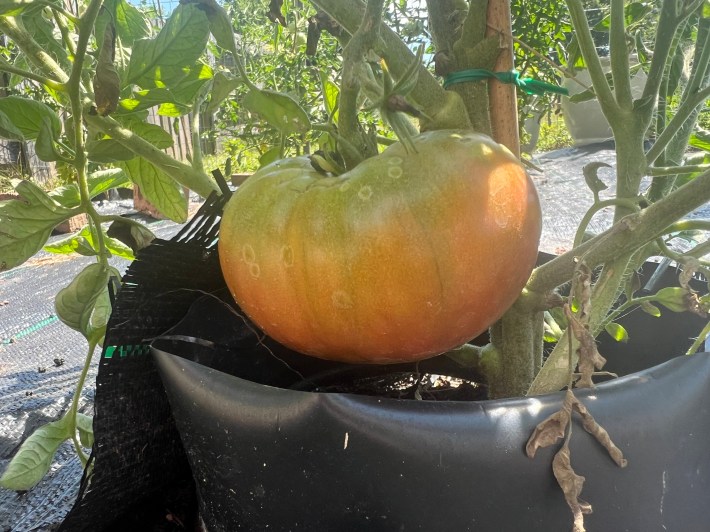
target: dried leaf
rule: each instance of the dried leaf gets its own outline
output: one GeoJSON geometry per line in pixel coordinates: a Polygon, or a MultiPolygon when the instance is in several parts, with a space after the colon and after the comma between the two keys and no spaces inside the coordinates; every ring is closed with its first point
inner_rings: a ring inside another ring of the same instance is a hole
{"type": "Polygon", "coordinates": [[[586,323],[591,309],[591,271],[585,262],[579,262],[575,270],[573,278],[573,285],[572,294],[574,299],[578,302],[579,308],[579,317],[582,323],[586,323]]]}
{"type": "Polygon", "coordinates": [[[571,417],[573,404],[576,400],[571,390],[568,390],[560,410],[551,415],[537,425],[528,441],[526,445],[526,453],[529,458],[534,458],[537,450],[554,444],[560,439],[564,437],[566,429],[570,421],[571,417]]]}
{"type": "Polygon", "coordinates": [[[582,419],[582,423],[585,430],[596,438],[599,443],[606,449],[614,462],[620,467],[626,467],[627,461],[624,457],[622,452],[612,441],[607,431],[600,425],[596,421],[583,404],[575,398],[574,409],[578,412],[582,419]]]}
{"type": "Polygon", "coordinates": [[[579,344],[577,351],[579,359],[578,365],[578,369],[581,376],[577,383],[577,387],[584,388],[589,388],[594,387],[593,377],[594,372],[602,369],[607,360],[598,352],[596,342],[591,332],[570,309],[569,305],[565,305],[564,310],[572,331],[579,344]]]}
{"type": "Polygon", "coordinates": [[[687,290],[691,290],[689,284],[698,270],[700,269],[701,265],[699,260],[693,257],[689,257],[683,260],[682,270],[679,276],[679,280],[680,286],[687,290]]]}
{"type": "Polygon", "coordinates": [[[117,107],[120,94],[120,79],[114,65],[115,44],[116,44],[114,23],[109,23],[106,27],[93,82],[95,95],[96,109],[99,115],[106,116],[113,112],[117,107]]]}
{"type": "Polygon", "coordinates": [[[584,514],[588,514],[592,513],[592,508],[590,504],[580,499],[579,496],[583,488],[585,478],[576,474],[571,466],[570,451],[567,443],[565,443],[555,456],[552,465],[553,473],[564,494],[565,499],[573,514],[574,520],[573,532],[585,532],[584,523],[584,514]]]}

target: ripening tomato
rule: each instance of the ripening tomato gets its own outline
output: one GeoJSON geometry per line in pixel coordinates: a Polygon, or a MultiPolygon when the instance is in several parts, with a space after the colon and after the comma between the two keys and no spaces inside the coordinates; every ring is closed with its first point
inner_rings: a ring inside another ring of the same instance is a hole
{"type": "Polygon", "coordinates": [[[451,131],[431,131],[414,138],[415,153],[398,143],[341,176],[318,173],[306,158],[287,159],[268,165],[249,178],[230,199],[221,222],[219,248],[221,266],[228,286],[241,309],[270,337],[297,351],[320,358],[352,362],[385,363],[423,359],[454,348],[477,336],[502,315],[519,295],[536,261],[541,228],[541,213],[535,186],[517,159],[506,149],[482,134],[451,131]]]}

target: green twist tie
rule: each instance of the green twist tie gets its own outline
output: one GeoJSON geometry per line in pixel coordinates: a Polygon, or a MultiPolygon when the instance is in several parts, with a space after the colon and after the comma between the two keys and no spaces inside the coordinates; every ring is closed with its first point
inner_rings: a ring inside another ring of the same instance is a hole
{"type": "Polygon", "coordinates": [[[525,93],[535,95],[542,95],[547,92],[565,95],[569,95],[568,89],[552,84],[540,81],[533,78],[520,78],[519,72],[515,71],[501,72],[494,72],[484,69],[470,69],[452,73],[447,76],[444,82],[444,89],[456,83],[473,82],[494,78],[503,83],[512,84],[523,90],[525,93]]]}

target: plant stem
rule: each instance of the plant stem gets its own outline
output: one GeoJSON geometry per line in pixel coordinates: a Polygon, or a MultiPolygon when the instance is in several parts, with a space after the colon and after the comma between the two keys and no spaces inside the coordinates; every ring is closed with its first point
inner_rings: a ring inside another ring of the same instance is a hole
{"type": "Polygon", "coordinates": [[[707,99],[710,98],[710,86],[707,86],[690,97],[680,105],[674,116],[668,124],[666,128],[646,154],[646,161],[649,166],[658,158],[686,121],[693,111],[707,99]]]}
{"type": "Polygon", "coordinates": [[[628,49],[626,37],[624,0],[611,0],[610,23],[610,29],[609,33],[610,45],[611,67],[614,85],[615,98],[618,106],[623,109],[630,111],[632,107],[631,80],[629,64],[628,49]]]}
{"type": "Polygon", "coordinates": [[[98,245],[98,259],[104,268],[108,268],[108,251],[105,246],[100,217],[92,203],[88,187],[88,161],[85,146],[82,93],[81,89],[83,66],[89,40],[103,0],[91,0],[79,22],[78,33],[78,39],[71,73],[66,85],[72,115],[74,138],[74,164],[77,174],[77,183],[81,198],[82,206],[94,226],[98,245]]]}
{"type": "Polygon", "coordinates": [[[656,238],[684,215],[702,206],[710,200],[710,171],[705,171],[693,180],[680,187],[669,195],[639,212],[628,216],[608,230],[583,243],[577,248],[568,252],[537,268],[533,271],[527,285],[528,290],[538,293],[547,293],[570,279],[574,271],[576,258],[584,255],[585,261],[590,268],[609,262],[620,256],[630,253],[656,238]]]}
{"type": "Polygon", "coordinates": [[[704,343],[707,338],[710,334],[710,320],[703,328],[696,339],[687,351],[685,355],[691,355],[698,351],[698,350],[704,343]]]}
{"type": "Polygon", "coordinates": [[[345,161],[346,169],[352,168],[365,158],[376,153],[369,144],[358,118],[360,87],[360,78],[364,76],[364,71],[367,67],[365,59],[369,51],[375,47],[381,25],[384,0],[368,0],[362,21],[343,51],[343,65],[341,89],[339,99],[339,126],[340,134],[357,149],[357,157],[353,158],[350,150],[345,150],[341,153],[345,161]]]}
{"type": "Polygon", "coordinates": [[[647,170],[647,174],[654,177],[661,176],[673,176],[701,172],[710,169],[710,164],[700,164],[696,165],[689,165],[666,167],[651,167],[647,170]]]}
{"type": "Polygon", "coordinates": [[[87,113],[85,117],[86,123],[104,132],[118,142],[132,151],[137,155],[142,156],[159,169],[171,177],[178,183],[189,188],[204,197],[215,191],[220,192],[217,184],[204,172],[193,168],[187,164],[177,161],[161,150],[123,126],[115,120],[109,117],[102,117],[97,114],[91,115],[87,113]]]}
{"type": "Polygon", "coordinates": [[[21,69],[14,66],[2,59],[0,59],[0,71],[2,71],[36,81],[56,91],[65,91],[65,85],[57,82],[45,76],[21,69]]]}
{"type": "MultiPolygon", "coordinates": [[[[470,129],[470,125],[463,102],[458,96],[444,89],[423,64],[418,69],[418,83],[409,95],[431,120],[431,129],[470,129]]],[[[375,51],[384,58],[390,70],[396,79],[400,78],[415,60],[415,56],[397,34],[383,24],[379,32],[380,39],[376,45],[375,51]]],[[[365,10],[362,0],[353,0],[346,2],[339,0],[315,0],[312,2],[335,20],[351,35],[357,31],[365,10]]]]}
{"type": "Polygon", "coordinates": [[[0,32],[4,33],[10,37],[13,41],[33,64],[42,70],[47,77],[56,84],[57,83],[61,84],[67,82],[69,78],[62,68],[58,65],[50,55],[43,50],[25,30],[18,25],[15,17],[0,17],[0,32]]]}
{"type": "Polygon", "coordinates": [[[79,379],[76,385],[71,404],[68,414],[70,422],[70,430],[75,450],[79,456],[83,466],[86,466],[88,459],[84,452],[76,435],[76,416],[78,409],[78,405],[84,385],[93,357],[98,341],[90,338],[89,342],[87,355],[85,359],[79,379]]]}
{"type": "Polygon", "coordinates": [[[587,227],[591,220],[598,211],[611,206],[617,206],[622,205],[633,211],[639,211],[638,201],[628,200],[630,199],[612,198],[610,199],[596,202],[585,214],[580,223],[574,238],[573,248],[577,248],[582,243],[587,227]]]}

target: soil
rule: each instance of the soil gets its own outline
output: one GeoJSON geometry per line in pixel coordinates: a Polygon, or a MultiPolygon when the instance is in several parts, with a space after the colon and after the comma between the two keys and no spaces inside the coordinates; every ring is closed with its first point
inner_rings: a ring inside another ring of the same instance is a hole
{"type": "Polygon", "coordinates": [[[479,383],[459,378],[427,373],[420,373],[408,371],[399,371],[381,375],[350,378],[335,378],[317,385],[312,385],[307,387],[299,386],[300,390],[324,393],[348,393],[378,397],[400,399],[436,401],[478,401],[487,399],[487,387],[479,383]]]}

